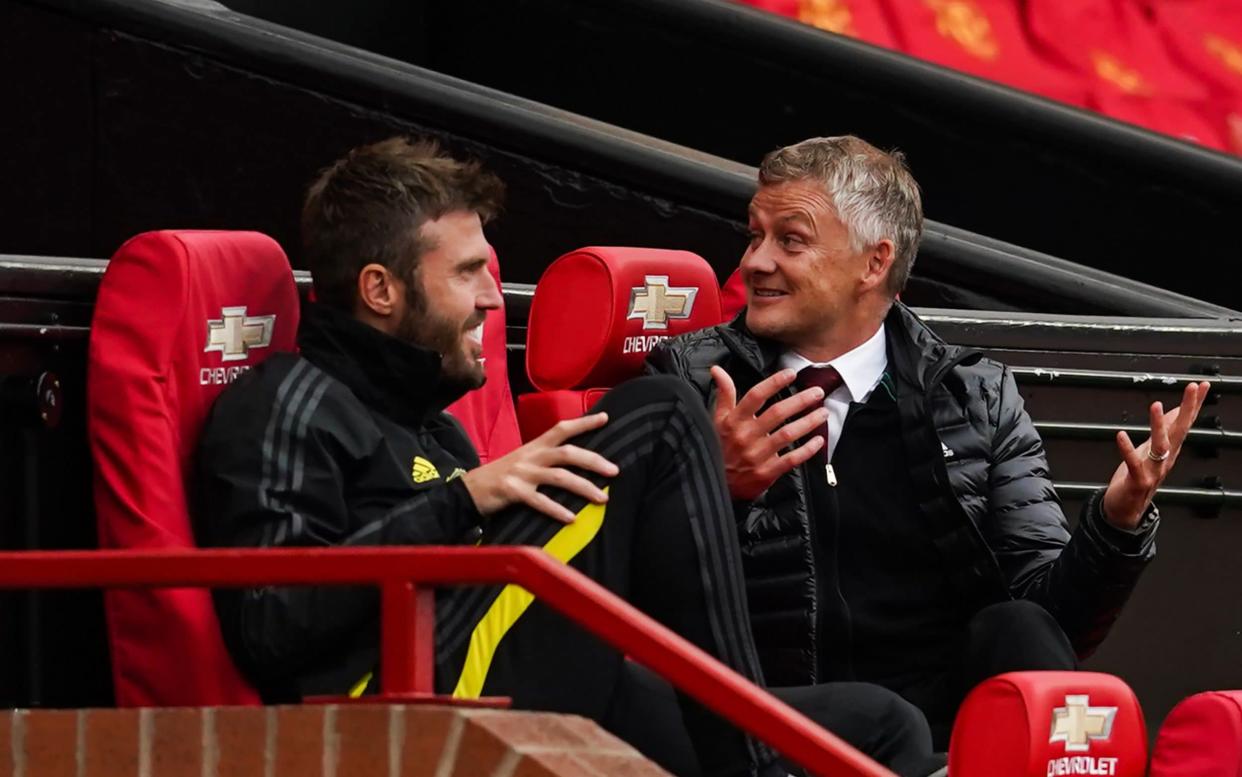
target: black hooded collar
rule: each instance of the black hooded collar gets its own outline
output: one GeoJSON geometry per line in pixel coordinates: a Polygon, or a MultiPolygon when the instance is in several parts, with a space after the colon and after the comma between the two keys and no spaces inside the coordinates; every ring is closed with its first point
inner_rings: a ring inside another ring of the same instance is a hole
{"type": "Polygon", "coordinates": [[[305,303],[297,337],[302,356],[345,384],[365,404],[404,425],[421,426],[466,392],[459,388],[448,387],[442,381],[441,356],[433,351],[393,337],[333,308],[315,303],[305,303]]]}

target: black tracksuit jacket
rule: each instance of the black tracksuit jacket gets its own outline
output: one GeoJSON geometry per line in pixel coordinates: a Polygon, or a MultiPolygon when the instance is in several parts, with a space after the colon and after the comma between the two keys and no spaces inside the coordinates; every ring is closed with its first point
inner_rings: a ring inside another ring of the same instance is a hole
{"type": "MultiPolygon", "coordinates": [[[[439,356],[385,335],[334,310],[313,304],[305,306],[298,337],[300,354],[276,354],[239,378],[215,403],[199,443],[193,499],[196,537],[202,546],[306,547],[471,543],[479,535],[481,519],[458,474],[478,465],[477,453],[455,420],[441,411],[458,396],[439,385],[439,356]]],[[[265,587],[214,593],[223,633],[234,659],[267,699],[285,699],[307,694],[343,693],[376,665],[378,597],[373,588],[265,587]]]]}

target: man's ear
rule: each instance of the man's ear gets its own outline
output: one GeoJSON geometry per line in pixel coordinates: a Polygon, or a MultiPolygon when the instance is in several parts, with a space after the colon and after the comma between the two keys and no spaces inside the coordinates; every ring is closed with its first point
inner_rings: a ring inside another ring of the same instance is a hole
{"type": "Polygon", "coordinates": [[[892,270],[896,257],[895,245],[891,239],[883,239],[874,246],[867,255],[863,278],[863,285],[866,290],[886,286],[889,274],[892,270]]]}
{"type": "Polygon", "coordinates": [[[357,283],[359,313],[366,313],[386,319],[395,313],[404,295],[403,285],[389,269],[378,263],[371,263],[364,266],[359,272],[357,283]]]}

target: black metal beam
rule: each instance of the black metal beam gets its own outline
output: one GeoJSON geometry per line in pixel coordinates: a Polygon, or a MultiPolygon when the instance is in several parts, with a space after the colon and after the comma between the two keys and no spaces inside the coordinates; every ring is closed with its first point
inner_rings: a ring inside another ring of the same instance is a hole
{"type": "MultiPolygon", "coordinates": [[[[426,2],[425,43],[420,50],[396,45],[395,33],[380,31],[373,41],[426,66],[750,164],[775,147],[811,136],[852,133],[906,153],[924,190],[927,212],[942,221],[1232,307],[1235,297],[1215,280],[1230,273],[1231,259],[1219,250],[1218,236],[1230,231],[1242,196],[1242,160],[1064,104],[1057,103],[733,3],[710,0],[511,0],[502,4],[426,2]],[[1205,272],[1177,272],[1178,262],[1190,257],[1205,272]],[[474,46],[456,45],[467,36],[474,46]]],[[[328,16],[331,0],[228,0],[279,20],[282,6],[320,5],[328,16]]],[[[329,37],[342,25],[319,27],[329,37]]]]}
{"type": "MultiPolygon", "coordinates": [[[[753,168],[420,68],[213,6],[141,0],[28,0],[24,3],[116,30],[119,37],[134,36],[166,50],[182,50],[320,95],[326,103],[341,103],[447,131],[500,150],[595,177],[688,208],[698,209],[723,220],[718,226],[731,235],[738,230],[756,181],[753,168]]],[[[1017,309],[1059,312],[1085,311],[1135,316],[1188,317],[1242,315],[1225,308],[930,221],[915,276],[970,292],[975,299],[994,300],[1017,309]]],[[[727,272],[740,254],[709,256],[719,272],[727,272]]],[[[688,3],[702,11],[706,4],[688,3]]]]}
{"type": "MultiPolygon", "coordinates": [[[[1157,493],[1156,504],[1187,506],[1201,508],[1208,508],[1215,514],[1225,509],[1242,506],[1242,491],[1218,488],[1168,487],[1162,487],[1157,493]]],[[[1097,490],[1104,487],[1103,484],[1072,482],[1058,482],[1053,484],[1060,496],[1077,499],[1085,499],[1097,490]]]]}
{"type": "Polygon", "coordinates": [[[1176,374],[1156,374],[1141,372],[1082,370],[1053,368],[1010,367],[1019,385],[1051,385],[1055,386],[1115,389],[1155,389],[1178,390],[1191,382],[1209,380],[1212,384],[1212,391],[1221,394],[1242,394],[1242,379],[1236,376],[1176,374]]]}
{"type": "MultiPolygon", "coordinates": [[[[1112,441],[1117,431],[1126,431],[1132,438],[1145,439],[1150,433],[1150,427],[1131,424],[1105,424],[1078,422],[1050,421],[1037,421],[1033,423],[1043,439],[1060,439],[1106,441],[1112,441]]],[[[1215,428],[1194,428],[1189,431],[1186,439],[1187,444],[1210,449],[1221,448],[1242,448],[1242,432],[1229,431],[1215,428]]]]}

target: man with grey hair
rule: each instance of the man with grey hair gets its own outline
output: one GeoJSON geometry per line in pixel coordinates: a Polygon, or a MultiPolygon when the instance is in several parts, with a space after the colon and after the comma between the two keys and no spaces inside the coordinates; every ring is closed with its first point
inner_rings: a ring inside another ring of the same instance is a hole
{"type": "Polygon", "coordinates": [[[856,679],[885,685],[923,709],[943,747],[959,703],[974,683],[1005,671],[1073,668],[1103,640],[1153,553],[1158,516],[1151,499],[1171,467],[1208,390],[1206,382],[1187,385],[1181,406],[1166,413],[1158,402],[1150,408],[1151,438],[1136,448],[1123,431],[1116,438],[1122,461],[1108,486],[1088,500],[1077,528],[1071,533],[1049,477],[1044,451],[1008,369],[974,351],[946,344],[896,299],[909,277],[923,225],[920,191],[899,153],[886,153],[849,136],[811,139],[773,152],[763,160],[749,212],[750,243],[740,263],[748,306],[733,322],[666,341],[649,358],[650,371],[675,374],[693,385],[713,412],[741,541],[752,623],[766,679],[775,686],[856,679]]]}

